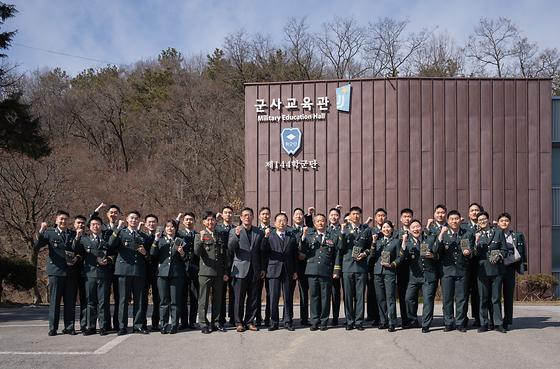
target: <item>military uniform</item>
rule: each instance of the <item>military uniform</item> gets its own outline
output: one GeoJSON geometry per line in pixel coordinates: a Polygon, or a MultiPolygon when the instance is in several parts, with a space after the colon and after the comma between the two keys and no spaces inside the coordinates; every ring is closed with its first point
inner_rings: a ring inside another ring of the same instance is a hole
{"type": "Polygon", "coordinates": [[[76,244],[76,251],[80,253],[83,257],[83,266],[82,273],[85,280],[85,284],[87,307],[85,315],[86,319],[85,326],[87,330],[96,330],[97,319],[101,330],[105,331],[109,330],[111,324],[110,319],[110,288],[113,275],[113,264],[115,257],[107,242],[110,236],[107,232],[96,235],[93,234],[81,236],[79,240],[76,244]],[[108,263],[105,265],[99,264],[104,260],[108,263]]]}
{"type": "MultiPolygon", "coordinates": [[[[380,328],[390,327],[394,327],[397,321],[396,308],[396,300],[395,296],[396,290],[396,280],[397,268],[402,262],[404,253],[402,251],[400,242],[398,238],[393,238],[381,237],[376,241],[374,250],[371,250],[370,258],[373,265],[374,281],[377,301],[378,303],[380,318],[380,328]],[[389,260],[391,267],[385,267],[381,265],[381,256],[384,251],[389,252],[390,256],[389,260]]],[[[367,234],[363,239],[372,244],[372,230],[370,229],[367,234]]]]}
{"type": "MultiPolygon", "coordinates": [[[[343,290],[342,285],[343,287],[343,278],[337,278],[332,280],[332,319],[333,325],[338,325],[339,315],[340,317],[341,295],[343,290]]],[[[332,232],[337,232],[339,237],[341,228],[340,224],[332,225],[331,223],[328,228],[332,232]]]]}
{"type": "Polygon", "coordinates": [[[421,248],[423,244],[434,256],[434,251],[435,235],[430,236],[426,236],[422,234],[418,240],[411,235],[407,242],[407,248],[405,252],[405,258],[409,261],[410,271],[409,282],[406,294],[408,321],[414,325],[418,324],[417,316],[418,302],[418,294],[421,289],[423,297],[422,328],[429,328],[433,319],[434,301],[437,288],[437,284],[438,262],[436,258],[427,258],[421,255],[421,248]]]}
{"type": "MultiPolygon", "coordinates": [[[[372,258],[368,257],[368,277],[366,291],[366,308],[367,316],[366,321],[371,321],[373,326],[377,326],[380,320],[379,309],[375,290],[374,275],[374,265],[372,261],[372,258]]],[[[374,234],[380,234],[381,228],[377,226],[371,227],[372,236],[374,234]]]]}
{"type": "MultiPolygon", "coordinates": [[[[301,260],[297,259],[296,265],[297,281],[293,280],[292,283],[292,296],[295,296],[295,288],[297,282],[299,293],[300,305],[300,317],[301,323],[305,325],[308,324],[309,318],[309,288],[308,279],[305,274],[305,271],[307,263],[307,259],[301,260]]],[[[302,253],[302,246],[301,239],[303,231],[303,226],[294,225],[288,229],[287,232],[294,236],[294,237],[298,243],[298,251],[302,253]]]]}
{"type": "MultiPolygon", "coordinates": [[[[407,314],[406,295],[406,291],[408,287],[409,277],[410,272],[409,271],[410,268],[408,260],[403,259],[397,268],[396,272],[397,278],[397,291],[399,302],[399,307],[401,318],[402,327],[409,325],[407,314]]],[[[393,236],[401,242],[402,242],[402,236],[407,232],[403,227],[394,232],[393,236]]]]}
{"type": "MultiPolygon", "coordinates": [[[[471,315],[474,320],[473,326],[479,326],[480,324],[479,318],[480,314],[479,308],[480,304],[479,298],[478,283],[478,279],[477,275],[478,267],[476,258],[471,258],[469,271],[468,278],[468,291],[466,304],[468,309],[469,300],[470,298],[471,315]]],[[[469,220],[466,222],[461,223],[461,228],[466,230],[470,232],[474,235],[478,229],[478,225],[469,220]]]]}
{"type": "Polygon", "coordinates": [[[131,293],[133,298],[133,327],[134,331],[142,331],[145,318],[144,298],[146,271],[146,266],[150,257],[150,247],[146,240],[147,236],[141,232],[127,228],[120,228],[113,232],[109,240],[110,246],[115,249],[118,255],[115,262],[115,274],[118,278],[119,302],[119,330],[121,334],[126,332],[128,325],[128,304],[131,293]],[[147,255],[143,255],[137,250],[140,245],[143,245],[147,255]]]}
{"type": "Polygon", "coordinates": [[[207,229],[204,235],[197,234],[194,243],[194,253],[200,258],[199,271],[199,280],[200,288],[199,295],[198,318],[200,326],[203,330],[211,325],[213,327],[219,324],[221,310],[223,282],[224,275],[228,275],[228,264],[227,247],[228,233],[215,230],[211,234],[207,229]],[[209,321],[207,316],[210,293],[212,296],[212,303],[211,320],[209,321]]]}
{"type": "Polygon", "coordinates": [[[434,248],[434,253],[439,254],[440,261],[442,265],[442,287],[444,318],[444,323],[447,330],[457,327],[466,327],[467,321],[467,313],[468,279],[471,260],[473,255],[474,237],[472,233],[460,227],[459,232],[454,232],[450,229],[443,234],[442,242],[437,237],[434,248]],[[471,252],[469,256],[464,256],[461,247],[461,240],[465,239],[471,252]],[[456,310],[456,317],[454,314],[454,302],[456,310]]]}
{"type": "MultiPolygon", "coordinates": [[[[262,295],[263,287],[265,290],[265,308],[264,325],[268,326],[270,322],[270,314],[271,316],[270,307],[270,294],[269,283],[268,279],[264,278],[259,280],[259,284],[258,289],[262,295]]],[[[257,326],[261,325],[263,320],[262,317],[262,298],[259,294],[256,321],[257,326]]],[[[271,233],[274,232],[275,228],[271,226],[265,226],[261,224],[258,228],[265,234],[266,229],[269,228],[271,233]]],[[[263,243],[269,242],[268,240],[264,238],[263,243]]]]}
{"type": "Polygon", "coordinates": [[[504,260],[505,270],[503,277],[503,288],[504,308],[503,325],[506,329],[512,324],[513,314],[513,307],[515,287],[516,277],[516,273],[523,274],[527,271],[526,241],[523,233],[519,232],[506,232],[504,235],[506,239],[506,243],[508,250],[508,254],[504,260]],[[520,259],[515,262],[515,248],[519,254],[520,259]]]}
{"type": "Polygon", "coordinates": [[[480,231],[481,235],[476,245],[475,253],[478,264],[478,269],[477,273],[478,279],[478,287],[480,303],[480,319],[481,327],[487,327],[489,322],[489,305],[492,305],[493,324],[497,326],[502,326],[501,298],[502,278],[505,271],[503,260],[507,255],[508,251],[504,235],[500,229],[488,229],[480,231]],[[495,263],[491,263],[490,258],[492,251],[496,251],[501,255],[501,259],[495,263]]]}
{"type": "Polygon", "coordinates": [[[197,231],[184,229],[186,230],[178,231],[178,235],[183,238],[185,245],[185,249],[188,255],[185,264],[186,279],[183,289],[182,299],[183,299],[180,317],[181,323],[181,328],[193,328],[197,321],[199,286],[199,280],[198,276],[199,268],[199,257],[194,252],[194,241],[197,231]]]}
{"type": "Polygon", "coordinates": [[[340,269],[335,270],[335,265],[338,255],[339,240],[338,233],[327,231],[324,233],[320,233],[316,231],[309,234],[303,239],[302,247],[307,259],[307,263],[305,273],[309,281],[310,297],[311,319],[312,328],[316,328],[320,323],[322,329],[326,329],[330,313],[330,302],[332,291],[332,285],[333,273],[340,275],[340,269]]]}
{"type": "Polygon", "coordinates": [[[49,279],[49,331],[57,331],[58,329],[60,314],[60,304],[62,299],[64,303],[64,330],[68,332],[73,332],[74,330],[76,291],[76,283],[78,270],[76,265],[67,265],[67,257],[72,259],[74,252],[73,244],[75,237],[75,232],[67,229],[61,230],[57,227],[46,230],[40,234],[34,246],[37,251],[48,245],[48,254],[46,271],[49,279]]]}
{"type": "MultiPolygon", "coordinates": [[[[144,321],[144,328],[147,328],[147,318],[148,298],[150,289],[151,287],[152,305],[152,311],[151,322],[152,330],[159,328],[160,314],[160,303],[161,301],[158,286],[158,262],[157,257],[151,255],[147,262],[146,269],[146,273],[144,297],[144,308],[146,309],[144,313],[145,318],[144,321]]],[[[146,234],[146,245],[151,245],[155,238],[155,234],[146,234]]]]}
{"type": "MultiPolygon", "coordinates": [[[[220,317],[220,323],[223,327],[226,322],[226,313],[231,323],[234,324],[234,293],[233,288],[232,279],[228,279],[228,281],[224,282],[224,286],[222,290],[222,299],[220,317]],[[227,301],[229,296],[229,302],[227,301]]],[[[223,224],[223,223],[216,226],[216,231],[221,233],[225,233],[229,234],[230,231],[236,227],[232,224],[223,224]]],[[[228,265],[231,265],[233,256],[228,250],[226,255],[228,258],[228,265]]]]}
{"type": "Polygon", "coordinates": [[[351,329],[355,326],[362,329],[364,320],[364,298],[367,281],[368,266],[367,257],[370,252],[371,242],[359,242],[363,236],[371,236],[371,232],[368,232],[369,226],[361,224],[355,227],[350,223],[340,231],[339,256],[337,264],[341,266],[342,276],[344,288],[344,305],[347,329],[351,329]],[[367,255],[359,261],[355,259],[356,255],[363,252],[367,255]]]}
{"type": "Polygon", "coordinates": [[[184,245],[183,239],[179,237],[172,238],[166,235],[153,242],[150,252],[151,256],[155,257],[158,265],[158,281],[157,281],[160,300],[160,328],[163,333],[170,331],[175,334],[179,327],[179,318],[181,310],[182,298],[185,280],[185,268],[184,264],[188,256],[186,251],[182,257],[176,248],[184,245]],[[171,323],[168,322],[171,317],[171,323]]]}

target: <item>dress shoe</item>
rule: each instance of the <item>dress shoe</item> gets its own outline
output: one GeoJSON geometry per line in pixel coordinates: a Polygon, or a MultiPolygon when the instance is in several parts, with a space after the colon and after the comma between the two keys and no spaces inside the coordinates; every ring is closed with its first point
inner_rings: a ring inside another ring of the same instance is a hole
{"type": "Polygon", "coordinates": [[[81,326],[80,329],[80,333],[84,333],[88,330],[86,326],[81,326]]]}
{"type": "Polygon", "coordinates": [[[378,329],[382,330],[387,329],[388,329],[388,325],[386,324],[380,324],[378,327],[378,329]]]}
{"type": "Polygon", "coordinates": [[[176,334],[178,333],[178,329],[177,326],[174,326],[170,329],[169,334],[176,334]]]}
{"type": "Polygon", "coordinates": [[[133,329],[133,333],[139,334],[143,334],[145,335],[149,334],[149,331],[147,329],[141,328],[139,329],[133,329]]]}
{"type": "Polygon", "coordinates": [[[274,331],[278,330],[278,326],[276,325],[270,325],[272,326],[268,327],[268,331],[274,331]]]}
{"type": "Polygon", "coordinates": [[[245,327],[243,325],[239,324],[238,326],[237,324],[236,331],[240,333],[241,333],[245,331],[245,327]]]}
{"type": "Polygon", "coordinates": [[[328,330],[328,326],[325,324],[324,324],[320,326],[320,331],[324,331],[328,330]]]}
{"type": "Polygon", "coordinates": [[[310,331],[316,331],[318,330],[318,326],[316,325],[311,325],[310,327],[310,331]]]}
{"type": "Polygon", "coordinates": [[[96,333],[96,330],[94,329],[87,329],[81,333],[85,336],[89,336],[92,335],[96,333]]]}
{"type": "Polygon", "coordinates": [[[166,334],[169,332],[165,329],[167,328],[161,328],[160,331],[161,334],[166,334]]]}
{"type": "Polygon", "coordinates": [[[507,331],[509,331],[509,325],[507,324],[503,324],[503,328],[507,331]]]}
{"type": "Polygon", "coordinates": [[[77,334],[75,330],[73,329],[64,329],[63,331],[62,329],[62,334],[72,335],[76,335],[77,334]]]}
{"type": "Polygon", "coordinates": [[[495,331],[497,331],[501,333],[506,333],[507,331],[504,327],[500,326],[496,326],[495,329],[495,331]]]}
{"type": "Polygon", "coordinates": [[[476,327],[477,328],[481,326],[480,321],[481,320],[474,320],[473,324],[472,322],[472,327],[476,327]]]}
{"type": "Polygon", "coordinates": [[[345,330],[349,331],[354,329],[354,326],[351,324],[345,326],[345,330]]]}
{"type": "Polygon", "coordinates": [[[119,336],[125,335],[129,333],[127,331],[126,329],[122,329],[118,331],[117,334],[119,336]]]}
{"type": "Polygon", "coordinates": [[[209,328],[205,326],[206,327],[202,327],[201,329],[201,333],[205,334],[209,334],[211,332],[209,328]]]}
{"type": "Polygon", "coordinates": [[[468,332],[467,331],[467,328],[465,326],[461,326],[457,328],[458,331],[464,333],[468,332]]]}
{"type": "Polygon", "coordinates": [[[256,325],[251,323],[251,324],[248,325],[248,330],[253,331],[258,331],[259,329],[256,325]]]}
{"type": "Polygon", "coordinates": [[[227,331],[225,327],[224,326],[220,324],[217,324],[212,327],[212,331],[226,332],[227,331]]]}
{"type": "Polygon", "coordinates": [[[488,326],[488,330],[490,330],[490,331],[495,329],[495,328],[494,324],[489,324],[488,326]]]}
{"type": "Polygon", "coordinates": [[[179,327],[180,330],[185,330],[190,328],[189,325],[190,324],[182,323],[184,324],[180,324],[179,327]]]}
{"type": "Polygon", "coordinates": [[[360,325],[356,325],[355,328],[359,331],[364,331],[364,329],[363,325],[359,324],[360,325]]]}
{"type": "Polygon", "coordinates": [[[444,332],[449,332],[454,330],[454,327],[451,325],[446,325],[444,328],[444,332]]]}
{"type": "Polygon", "coordinates": [[[388,328],[388,332],[395,332],[395,326],[393,325],[389,325],[388,328]]]}
{"type": "Polygon", "coordinates": [[[53,329],[54,330],[49,330],[48,332],[48,336],[55,336],[57,335],[57,331],[53,329]]]}
{"type": "Polygon", "coordinates": [[[286,329],[289,331],[294,331],[295,329],[292,324],[286,324],[285,326],[285,330],[286,329]]]}
{"type": "Polygon", "coordinates": [[[156,332],[160,330],[159,329],[157,325],[152,325],[150,329],[152,332],[156,332]]]}
{"type": "Polygon", "coordinates": [[[307,320],[301,320],[301,325],[304,326],[311,326],[312,324],[307,320]]]}
{"type": "Polygon", "coordinates": [[[108,333],[106,329],[100,329],[99,334],[101,336],[106,336],[108,333]]]}
{"type": "Polygon", "coordinates": [[[372,324],[371,325],[372,327],[376,327],[380,325],[380,324],[379,320],[373,320],[372,324]]]}
{"type": "Polygon", "coordinates": [[[488,331],[488,327],[484,325],[485,326],[480,326],[477,330],[478,334],[479,333],[487,332],[488,331]]]}
{"type": "Polygon", "coordinates": [[[338,326],[339,322],[338,319],[332,319],[331,325],[334,326],[338,326]]]}
{"type": "Polygon", "coordinates": [[[429,333],[430,330],[429,327],[422,327],[422,333],[429,333]]]}
{"type": "Polygon", "coordinates": [[[418,321],[419,320],[415,320],[411,322],[411,323],[407,326],[412,329],[419,328],[421,327],[418,321]]]}

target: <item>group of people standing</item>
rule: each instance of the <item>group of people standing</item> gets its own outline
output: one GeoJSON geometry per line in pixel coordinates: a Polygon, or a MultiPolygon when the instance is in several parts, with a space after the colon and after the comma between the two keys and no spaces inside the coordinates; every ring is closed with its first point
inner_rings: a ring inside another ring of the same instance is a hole
{"type": "Polygon", "coordinates": [[[397,326],[397,297],[402,329],[421,328],[424,333],[429,332],[432,324],[436,291],[441,286],[445,332],[456,330],[466,332],[468,325],[467,311],[470,299],[473,325],[480,333],[492,329],[505,333],[512,325],[515,274],[526,271],[526,246],[523,234],[510,229],[511,217],[508,213],[501,213],[493,223],[480,204],[472,203],[468,209],[468,219],[464,220],[456,209],[448,212],[444,205],[436,205],[433,218],[423,225],[409,208],[401,209],[399,226],[387,220],[387,212],[382,208],[375,210],[374,217],[362,222],[362,208],[354,206],[341,218],[341,206],[332,207],[327,214],[316,214],[314,208],[292,210],[291,222],[287,213],[281,212],[272,217],[268,206],[258,210],[258,226],[254,226],[254,212],[250,207],[241,210],[238,224],[234,224],[234,211],[226,205],[218,215],[212,211],[203,211],[200,231],[195,230],[196,216],[189,211],[161,224],[156,214],[148,214],[142,219],[138,211],[129,211],[123,221],[118,205],[107,206],[106,221],[100,218],[101,205],[88,217],[76,216],[71,227],[69,213],[62,211],[57,212],[54,227],[42,222],[36,245],[37,249],[48,247],[47,273],[49,277],[49,336],[57,335],[62,299],[64,303],[64,334],[76,334],[74,319],[76,296],[80,297],[80,328],[84,335],[98,334],[105,335],[113,329],[119,335],[128,334],[128,304],[133,300],[133,332],[143,334],[158,330],[163,334],[174,334],[181,330],[199,328],[204,335],[216,331],[225,332],[227,323],[235,327],[237,332],[256,331],[264,324],[271,332],[281,327],[294,331],[294,297],[296,287],[299,292],[300,324],[314,331],[338,325],[342,298],[344,299],[345,330],[364,330],[368,325],[394,332],[397,326]],[[147,324],[147,309],[150,290],[153,304],[150,328],[147,324]],[[418,302],[421,290],[423,298],[422,314],[418,317],[418,302]],[[266,295],[264,318],[262,312],[263,289],[266,295]],[[281,320],[279,305],[281,295],[283,299],[283,315],[281,320]],[[111,294],[115,302],[112,317],[110,307],[111,294]],[[502,294],[505,308],[502,314],[502,294]]]}

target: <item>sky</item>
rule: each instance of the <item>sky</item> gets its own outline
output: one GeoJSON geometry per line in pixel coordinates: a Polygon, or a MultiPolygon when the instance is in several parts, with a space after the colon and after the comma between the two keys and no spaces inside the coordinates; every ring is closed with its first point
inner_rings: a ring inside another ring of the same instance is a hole
{"type": "Polygon", "coordinates": [[[416,31],[426,28],[448,33],[460,46],[464,43],[480,18],[507,17],[516,23],[523,34],[542,48],[553,47],[560,48],[560,39],[557,35],[560,1],[530,0],[495,1],[491,0],[432,0],[418,1],[408,0],[396,1],[360,0],[356,1],[306,0],[255,1],[245,0],[9,0],[5,3],[14,4],[19,12],[1,26],[0,31],[17,30],[12,46],[7,52],[9,62],[17,64],[20,71],[46,70],[59,67],[73,75],[87,68],[98,68],[108,64],[129,65],[141,60],[153,59],[164,49],[172,46],[188,57],[207,54],[222,46],[227,34],[243,29],[250,34],[258,32],[270,35],[278,43],[285,41],[282,29],[289,17],[306,17],[312,32],[320,32],[324,23],[332,20],[335,16],[352,17],[361,25],[386,17],[410,21],[407,30],[416,31]]]}

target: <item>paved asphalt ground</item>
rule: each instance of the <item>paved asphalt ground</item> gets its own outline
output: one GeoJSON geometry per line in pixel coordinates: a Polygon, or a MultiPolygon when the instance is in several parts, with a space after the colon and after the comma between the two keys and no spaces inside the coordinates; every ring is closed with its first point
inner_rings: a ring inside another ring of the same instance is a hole
{"type": "Polygon", "coordinates": [[[238,333],[231,329],[225,333],[215,332],[206,336],[197,331],[185,331],[175,335],[162,335],[156,332],[146,336],[133,334],[119,337],[112,333],[107,336],[47,336],[47,307],[31,307],[0,308],[0,368],[18,369],[23,368],[119,368],[130,369],[153,368],[244,368],[319,368],[323,369],[386,368],[444,368],[451,369],[474,368],[501,368],[560,369],[560,306],[540,306],[516,305],[513,330],[505,334],[497,332],[478,333],[473,329],[464,334],[456,331],[444,333],[442,329],[441,305],[436,305],[436,317],[432,331],[423,335],[419,329],[389,332],[371,328],[361,331],[346,332],[342,326],[324,331],[310,332],[308,328],[301,328],[296,320],[296,332],[281,330],[238,333]]]}

